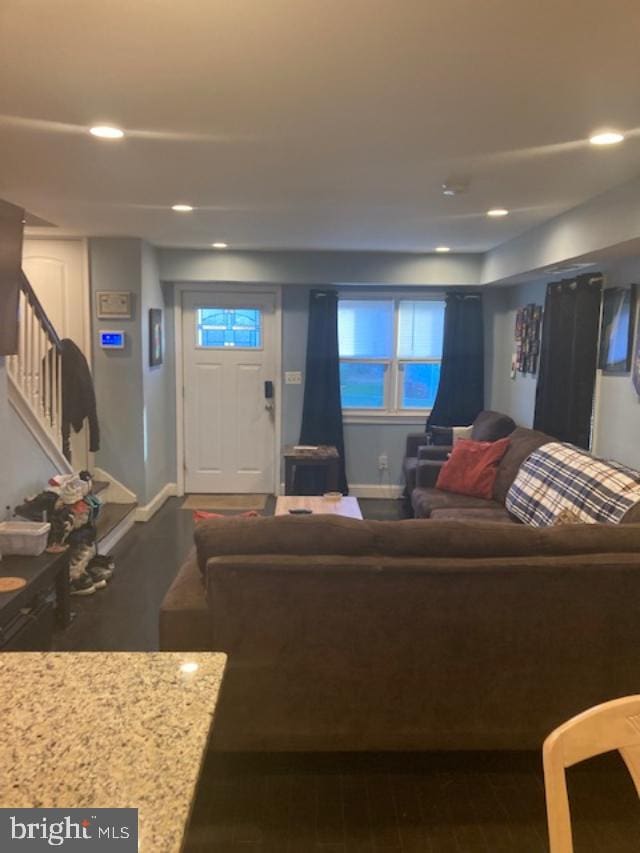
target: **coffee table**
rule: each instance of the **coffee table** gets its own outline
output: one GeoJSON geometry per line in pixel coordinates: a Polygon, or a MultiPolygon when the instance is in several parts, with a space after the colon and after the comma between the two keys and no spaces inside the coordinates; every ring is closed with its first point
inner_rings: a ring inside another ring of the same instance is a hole
{"type": "Polygon", "coordinates": [[[291,509],[308,509],[314,514],[329,514],[358,519],[363,518],[357,499],[353,497],[342,497],[337,500],[331,500],[318,496],[281,496],[276,499],[275,515],[287,515],[291,509]]]}

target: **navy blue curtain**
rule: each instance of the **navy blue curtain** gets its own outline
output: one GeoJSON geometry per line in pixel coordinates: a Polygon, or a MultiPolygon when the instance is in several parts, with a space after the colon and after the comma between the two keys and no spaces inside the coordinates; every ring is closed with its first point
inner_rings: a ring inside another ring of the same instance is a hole
{"type": "Polygon", "coordinates": [[[574,279],[551,283],[547,286],[543,323],[540,368],[536,392],[534,427],[560,440],[589,450],[591,442],[591,430],[597,361],[602,279],[601,274],[587,274],[574,279]]]}
{"type": "Polygon", "coordinates": [[[482,300],[481,294],[456,291],[446,294],[443,348],[440,382],[435,402],[426,424],[427,430],[432,426],[452,427],[470,425],[484,407],[484,334],[482,300]]]}
{"type": "MultiPolygon", "coordinates": [[[[303,411],[300,444],[311,445],[334,445],[340,454],[339,488],[344,494],[349,494],[345,470],[345,457],[340,387],[338,336],[338,293],[330,289],[314,290],[310,294],[306,366],[303,411]]],[[[296,474],[296,494],[317,494],[321,488],[316,471],[301,467],[296,474]]]]}

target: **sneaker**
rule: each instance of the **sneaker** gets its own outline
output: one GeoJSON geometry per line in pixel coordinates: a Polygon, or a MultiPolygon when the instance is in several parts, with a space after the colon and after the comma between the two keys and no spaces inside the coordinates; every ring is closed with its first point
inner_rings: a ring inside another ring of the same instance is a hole
{"type": "Polygon", "coordinates": [[[110,578],[112,573],[107,569],[94,561],[92,561],[87,568],[87,572],[93,582],[95,589],[102,589],[107,586],[107,582],[110,578]]]}
{"type": "Polygon", "coordinates": [[[96,590],[96,587],[92,578],[87,572],[84,572],[70,581],[70,594],[73,595],[84,596],[94,594],[96,590]]]}
{"type": "Polygon", "coordinates": [[[107,580],[111,578],[115,569],[115,559],[110,555],[97,555],[91,559],[91,565],[100,567],[102,569],[107,580]]]}

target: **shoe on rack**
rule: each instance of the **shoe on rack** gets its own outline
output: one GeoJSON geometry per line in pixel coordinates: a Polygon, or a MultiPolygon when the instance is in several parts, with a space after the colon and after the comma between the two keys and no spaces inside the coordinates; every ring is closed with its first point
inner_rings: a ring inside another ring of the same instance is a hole
{"type": "Polygon", "coordinates": [[[115,561],[112,555],[97,555],[92,558],[91,563],[94,566],[99,566],[105,573],[106,580],[109,580],[113,574],[115,569],[115,561]]]}
{"type": "Polygon", "coordinates": [[[87,572],[92,580],[96,590],[105,588],[109,579],[111,578],[112,573],[107,569],[98,563],[93,559],[87,568],[87,572]]]}
{"type": "Polygon", "coordinates": [[[91,576],[86,572],[84,572],[77,577],[70,580],[70,595],[85,596],[94,594],[96,591],[96,586],[91,576]]]}

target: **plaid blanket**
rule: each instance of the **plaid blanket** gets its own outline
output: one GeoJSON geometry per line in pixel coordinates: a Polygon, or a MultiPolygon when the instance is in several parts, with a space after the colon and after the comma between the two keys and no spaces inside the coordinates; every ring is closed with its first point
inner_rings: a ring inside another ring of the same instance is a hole
{"type": "Polygon", "coordinates": [[[570,512],[577,521],[585,523],[619,523],[630,509],[640,501],[640,473],[613,462],[600,460],[570,444],[552,442],[542,446],[528,457],[521,467],[507,495],[506,504],[507,510],[524,523],[537,527],[552,526],[562,513],[570,512]]]}

